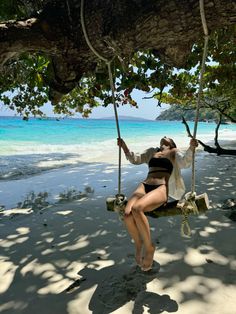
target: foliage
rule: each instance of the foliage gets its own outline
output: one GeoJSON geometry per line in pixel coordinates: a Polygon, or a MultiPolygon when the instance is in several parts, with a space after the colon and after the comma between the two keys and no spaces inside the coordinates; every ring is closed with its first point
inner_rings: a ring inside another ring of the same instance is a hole
{"type": "MultiPolygon", "coordinates": [[[[130,60],[123,60],[122,65],[117,59],[113,63],[113,73],[115,80],[117,104],[138,107],[137,103],[132,98],[132,90],[138,89],[148,93],[149,97],[155,97],[159,106],[163,103],[176,104],[183,106],[190,106],[194,108],[198,89],[198,81],[203,45],[203,39],[195,44],[184,69],[178,70],[165,64],[157,59],[153,51],[136,52],[130,60]]],[[[31,114],[36,115],[42,115],[41,107],[49,100],[49,92],[48,81],[52,74],[50,58],[42,53],[36,54],[23,54],[19,60],[10,62],[5,73],[0,76],[0,101],[26,118],[31,114]]],[[[233,122],[236,115],[236,50],[235,41],[236,25],[229,28],[222,29],[212,34],[209,42],[208,61],[206,68],[204,94],[211,108],[219,106],[219,111],[223,111],[233,122]]],[[[99,69],[94,73],[82,78],[75,89],[63,97],[60,103],[54,106],[54,113],[70,115],[77,111],[87,118],[94,107],[101,105],[106,106],[112,102],[107,70],[105,65],[100,65],[99,69]]],[[[43,0],[32,1],[2,0],[0,6],[1,11],[0,20],[16,18],[21,19],[37,13],[47,1],[43,0]]]]}
{"type": "MultiPolygon", "coordinates": [[[[235,40],[236,28],[234,25],[231,29],[222,29],[213,35],[209,43],[208,56],[204,78],[204,100],[202,106],[219,112],[232,121],[236,123],[236,51],[235,40]]],[[[170,86],[169,90],[160,96],[156,94],[154,97],[167,103],[172,104],[178,104],[187,107],[193,107],[196,105],[200,67],[199,64],[188,72],[188,68],[174,75],[175,82],[170,86]]],[[[194,47],[192,54],[190,58],[193,61],[196,56],[202,49],[200,44],[194,47]]]]}
{"type": "MultiPolygon", "coordinates": [[[[189,121],[194,121],[195,119],[196,112],[195,108],[186,108],[180,105],[175,105],[164,111],[155,119],[158,120],[182,120],[182,117],[189,121]]],[[[206,108],[201,108],[199,114],[199,121],[217,121],[219,117],[219,115],[217,111],[206,108]]]]}
{"type": "Polygon", "coordinates": [[[43,4],[47,2],[44,0],[33,0],[35,1],[29,0],[1,0],[0,5],[0,21],[23,19],[28,18],[37,13],[41,8],[42,10],[43,4]]]}
{"type": "Polygon", "coordinates": [[[0,77],[0,99],[11,109],[27,118],[30,113],[34,115],[42,115],[42,111],[40,109],[48,99],[48,95],[49,91],[44,79],[47,75],[49,60],[41,55],[36,55],[23,54],[19,60],[11,62],[0,77]],[[12,93],[5,93],[8,91],[12,93]]]}

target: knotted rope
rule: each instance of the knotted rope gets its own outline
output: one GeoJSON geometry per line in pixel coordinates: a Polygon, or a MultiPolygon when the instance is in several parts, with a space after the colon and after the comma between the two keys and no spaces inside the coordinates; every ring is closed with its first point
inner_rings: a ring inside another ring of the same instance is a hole
{"type": "MultiPolygon", "coordinates": [[[[201,100],[203,92],[204,79],[205,67],[207,55],[209,35],[208,33],[208,29],[205,16],[204,4],[204,0],[199,0],[199,4],[200,10],[201,20],[204,33],[204,46],[201,64],[201,69],[199,79],[199,88],[197,98],[196,113],[195,118],[193,135],[193,139],[196,139],[197,130],[201,100]]],[[[191,188],[191,192],[186,194],[184,198],[185,200],[185,204],[183,207],[183,217],[181,227],[181,234],[184,236],[191,236],[191,231],[188,220],[188,216],[189,208],[192,208],[192,211],[197,214],[198,210],[195,201],[196,194],[195,191],[195,146],[192,153],[192,167],[191,188]]]]}

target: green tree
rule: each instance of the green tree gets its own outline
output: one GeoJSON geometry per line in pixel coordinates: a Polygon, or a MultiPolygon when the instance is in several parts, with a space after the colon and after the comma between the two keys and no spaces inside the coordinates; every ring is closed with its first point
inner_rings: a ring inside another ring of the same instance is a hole
{"type": "MultiPolygon", "coordinates": [[[[80,1],[44,0],[33,1],[3,0],[1,4],[1,20],[5,22],[0,25],[0,68],[1,72],[0,83],[1,101],[24,116],[41,114],[41,106],[48,100],[52,101],[56,113],[70,114],[76,111],[87,117],[94,107],[101,105],[107,106],[111,101],[110,87],[106,65],[98,59],[88,47],[82,33],[79,13],[80,1]],[[7,21],[14,18],[18,21],[7,21]]],[[[191,1],[191,5],[185,1],[167,1],[163,3],[156,1],[125,1],[121,2],[111,1],[106,5],[95,0],[86,3],[85,16],[90,39],[96,49],[109,59],[116,57],[111,65],[116,87],[116,101],[121,105],[139,106],[132,98],[132,90],[137,89],[142,90],[158,100],[157,106],[163,102],[194,107],[198,88],[199,65],[201,60],[203,39],[199,15],[198,0],[191,1]],[[188,25],[183,24],[187,16],[189,17],[188,25]],[[103,23],[99,17],[103,15],[103,23]],[[191,31],[187,28],[191,24],[191,31]]],[[[216,104],[216,100],[224,98],[228,105],[219,107],[230,117],[235,116],[235,61],[236,57],[235,44],[235,26],[232,19],[235,14],[234,1],[221,0],[214,6],[206,1],[207,22],[211,30],[211,37],[209,43],[208,63],[205,76],[205,94],[211,105],[216,104]],[[218,15],[218,21],[213,17],[216,10],[218,15]]]]}

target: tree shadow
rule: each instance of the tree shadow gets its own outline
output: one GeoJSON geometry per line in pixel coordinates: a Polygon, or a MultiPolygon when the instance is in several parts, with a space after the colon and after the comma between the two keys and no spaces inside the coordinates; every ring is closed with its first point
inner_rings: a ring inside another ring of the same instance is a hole
{"type": "MultiPolygon", "coordinates": [[[[90,182],[97,180],[101,186],[89,201],[83,200],[68,204],[59,204],[50,209],[21,217],[17,216],[12,221],[5,217],[1,222],[1,275],[0,286],[1,300],[0,311],[11,314],[61,313],[80,313],[108,314],[131,302],[134,314],[144,313],[144,307],[148,308],[149,313],[173,312],[179,310],[181,306],[189,301],[200,301],[202,305],[208,306],[212,295],[218,291],[220,284],[225,290],[235,282],[233,243],[229,240],[234,238],[236,225],[225,217],[222,209],[213,204],[220,197],[214,195],[222,184],[222,199],[234,195],[234,188],[229,186],[233,181],[234,167],[229,161],[230,170],[219,168],[221,175],[230,179],[226,183],[209,176],[210,169],[202,169],[202,174],[197,179],[197,184],[203,184],[209,178],[213,184],[207,185],[209,197],[214,207],[203,216],[190,216],[190,223],[193,233],[190,239],[182,239],[180,233],[181,217],[175,217],[155,219],[149,218],[153,237],[158,245],[155,257],[154,272],[144,273],[133,267],[133,255],[129,253],[133,248],[125,229],[117,214],[106,211],[103,184],[103,177],[105,173],[107,182],[113,178],[106,171],[109,165],[101,165],[99,177],[97,172],[89,173],[90,182]],[[148,288],[151,283],[153,292],[148,288]]],[[[127,168],[126,177],[132,179],[133,168],[127,168]]],[[[128,196],[134,188],[135,182],[125,191],[128,196]]],[[[109,194],[114,186],[109,186],[109,194]]]]}
{"type": "Polygon", "coordinates": [[[139,294],[135,302],[134,307],[132,313],[135,314],[143,314],[144,310],[143,306],[147,307],[148,309],[148,313],[153,314],[157,314],[165,312],[170,312],[168,313],[177,312],[178,310],[178,306],[177,302],[170,298],[170,296],[166,294],[162,295],[159,295],[155,293],[147,291],[144,292],[140,294],[139,294]]]}
{"type": "MultiPolygon", "coordinates": [[[[59,204],[49,210],[34,213],[29,215],[17,216],[10,220],[9,217],[2,218],[1,225],[3,232],[1,238],[2,247],[1,252],[2,281],[0,288],[2,303],[0,309],[6,313],[40,313],[43,308],[45,313],[67,313],[69,304],[74,301],[87,290],[97,288],[91,295],[88,307],[92,313],[108,313],[139,297],[145,292],[147,284],[157,278],[160,265],[154,262],[154,269],[146,273],[133,266],[134,256],[128,252],[133,249],[131,245],[125,229],[117,214],[106,211],[104,198],[95,193],[94,198],[89,200],[89,207],[86,201],[79,201],[72,204],[59,204]]],[[[150,294],[147,306],[153,311],[150,294]]],[[[161,295],[153,293],[153,298],[160,300],[161,295]]],[[[77,306],[74,313],[81,313],[77,306]]],[[[171,307],[168,302],[165,308],[171,307]]],[[[141,307],[138,302],[135,307],[141,307]]]]}
{"type": "Polygon", "coordinates": [[[160,267],[159,263],[154,262],[152,270],[145,273],[137,266],[132,267],[129,269],[124,264],[105,267],[99,270],[93,269],[86,267],[78,273],[81,277],[68,287],[65,292],[70,293],[75,292],[80,293],[80,291],[87,290],[96,283],[97,287],[93,294],[88,306],[90,311],[95,314],[108,314],[120,308],[130,301],[134,301],[134,306],[133,313],[137,314],[139,313],[143,313],[143,306],[145,306],[149,309],[149,313],[161,313],[165,311],[170,312],[174,312],[178,310],[178,304],[167,295],[159,295],[156,293],[146,291],[148,283],[158,278],[158,274],[160,267]],[[88,277],[90,280],[86,281],[88,277]]]}

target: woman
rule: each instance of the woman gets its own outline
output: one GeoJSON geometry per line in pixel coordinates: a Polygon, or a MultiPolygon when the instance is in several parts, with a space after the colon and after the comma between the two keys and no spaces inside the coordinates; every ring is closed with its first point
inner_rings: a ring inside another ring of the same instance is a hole
{"type": "Polygon", "coordinates": [[[129,150],[123,139],[118,139],[117,143],[123,150],[128,160],[134,164],[138,164],[147,163],[149,167],[149,171],[145,180],[141,182],[130,198],[125,208],[125,212],[124,221],[129,233],[134,241],[136,250],[135,257],[137,264],[141,267],[143,271],[149,271],[152,267],[155,247],[151,239],[149,223],[145,213],[154,210],[167,202],[169,196],[175,199],[180,199],[184,193],[185,189],[184,183],[180,171],[181,168],[186,168],[191,165],[192,157],[192,152],[198,145],[197,140],[191,139],[189,148],[185,154],[181,154],[176,147],[176,145],[171,138],[163,137],[160,142],[160,148],[150,148],[142,154],[140,155],[135,154],[129,150]],[[142,251],[144,247],[144,256],[142,251]]]}

